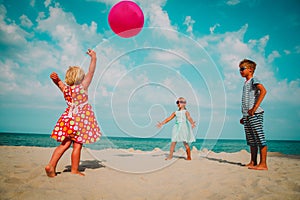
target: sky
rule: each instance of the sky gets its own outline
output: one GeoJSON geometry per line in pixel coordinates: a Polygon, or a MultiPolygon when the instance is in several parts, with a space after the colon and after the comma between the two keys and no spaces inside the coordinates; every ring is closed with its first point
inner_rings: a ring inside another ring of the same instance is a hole
{"type": "Polygon", "coordinates": [[[245,58],[255,61],[257,65],[255,75],[267,89],[267,94],[261,106],[265,110],[264,119],[264,127],[266,138],[270,140],[300,140],[300,74],[299,70],[300,42],[300,4],[298,0],[279,1],[263,0],[152,0],[139,0],[135,1],[142,9],[144,16],[144,27],[138,35],[130,38],[121,38],[112,31],[108,22],[108,14],[113,5],[119,2],[115,0],[75,0],[71,3],[67,0],[26,0],[20,1],[0,0],[0,132],[27,133],[37,133],[50,134],[57,120],[66,107],[62,94],[49,78],[50,73],[56,71],[63,81],[68,66],[79,65],[86,71],[89,64],[89,58],[85,53],[89,47],[97,51],[97,67],[92,84],[89,88],[89,101],[93,107],[104,136],[137,137],[148,138],[157,137],[170,139],[174,120],[165,125],[162,129],[155,128],[156,123],[163,120],[177,110],[175,102],[178,97],[185,97],[187,101],[187,108],[197,125],[193,132],[199,139],[245,139],[243,128],[239,123],[241,116],[241,95],[244,79],[240,77],[238,63],[245,58]]]}

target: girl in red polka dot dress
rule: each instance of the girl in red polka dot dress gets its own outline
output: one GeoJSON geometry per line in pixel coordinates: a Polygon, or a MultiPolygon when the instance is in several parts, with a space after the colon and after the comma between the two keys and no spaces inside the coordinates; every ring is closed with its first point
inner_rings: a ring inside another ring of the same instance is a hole
{"type": "Polygon", "coordinates": [[[54,150],[54,152],[49,163],[45,168],[46,173],[50,177],[56,176],[56,167],[59,160],[64,153],[71,145],[73,142],[73,150],[71,156],[71,173],[74,174],[85,175],[78,170],[80,159],[81,151],[83,143],[92,143],[97,141],[101,135],[100,129],[96,120],[95,115],[90,104],[88,102],[88,96],[87,92],[95,71],[96,65],[96,54],[94,50],[89,49],[87,53],[91,58],[89,69],[86,75],[80,67],[74,66],[69,68],[66,73],[65,79],[66,85],[61,81],[57,74],[53,72],[50,77],[63,93],[66,102],[68,106],[57,122],[51,135],[51,137],[62,143],[54,150]]]}

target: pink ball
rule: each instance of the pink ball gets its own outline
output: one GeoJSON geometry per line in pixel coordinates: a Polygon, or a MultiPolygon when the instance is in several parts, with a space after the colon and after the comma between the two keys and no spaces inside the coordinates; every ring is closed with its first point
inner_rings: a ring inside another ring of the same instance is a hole
{"type": "Polygon", "coordinates": [[[121,1],[113,6],[109,12],[108,21],[112,31],[121,37],[126,38],[132,37],[138,34],[141,30],[144,24],[144,17],[143,13],[141,9],[135,2],[129,1],[121,1]]]}

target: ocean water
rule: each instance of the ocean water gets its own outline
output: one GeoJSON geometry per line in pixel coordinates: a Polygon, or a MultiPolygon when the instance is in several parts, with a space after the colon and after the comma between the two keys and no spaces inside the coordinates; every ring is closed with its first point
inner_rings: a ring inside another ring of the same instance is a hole
{"type": "MultiPolygon", "coordinates": [[[[151,151],[155,148],[159,148],[165,151],[168,151],[170,147],[170,139],[162,138],[136,138],[114,137],[102,137],[98,142],[91,144],[84,144],[85,147],[96,150],[99,150],[111,148],[120,149],[127,149],[132,148],[136,150],[151,151]]],[[[56,147],[59,143],[46,134],[28,134],[6,133],[0,133],[0,146],[26,146],[49,147],[56,147]]],[[[214,140],[208,139],[204,140],[202,139],[198,139],[193,143],[189,146],[195,147],[199,150],[206,148],[206,149],[211,150],[218,153],[221,152],[226,152],[230,153],[245,150],[249,151],[249,148],[246,144],[246,140],[232,140],[224,139],[214,140]]],[[[290,141],[268,140],[268,152],[277,152],[288,155],[300,155],[300,141],[290,141]]],[[[180,148],[185,148],[181,142],[176,145],[176,151],[180,148]]]]}

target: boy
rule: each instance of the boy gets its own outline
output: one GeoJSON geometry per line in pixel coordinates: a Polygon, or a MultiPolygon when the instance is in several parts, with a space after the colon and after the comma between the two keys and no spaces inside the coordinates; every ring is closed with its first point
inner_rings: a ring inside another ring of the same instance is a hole
{"type": "Polygon", "coordinates": [[[264,110],[260,106],[266,94],[266,90],[259,80],[253,77],[254,72],[256,68],[256,63],[250,60],[245,59],[239,63],[239,67],[240,73],[246,80],[243,87],[242,102],[242,111],[243,117],[239,122],[244,125],[247,143],[250,147],[251,157],[250,163],[246,165],[249,169],[262,170],[268,170],[266,159],[267,159],[267,146],[264,134],[263,127],[263,116],[264,110]],[[257,161],[258,147],[260,150],[260,162],[257,166],[257,161]]]}

